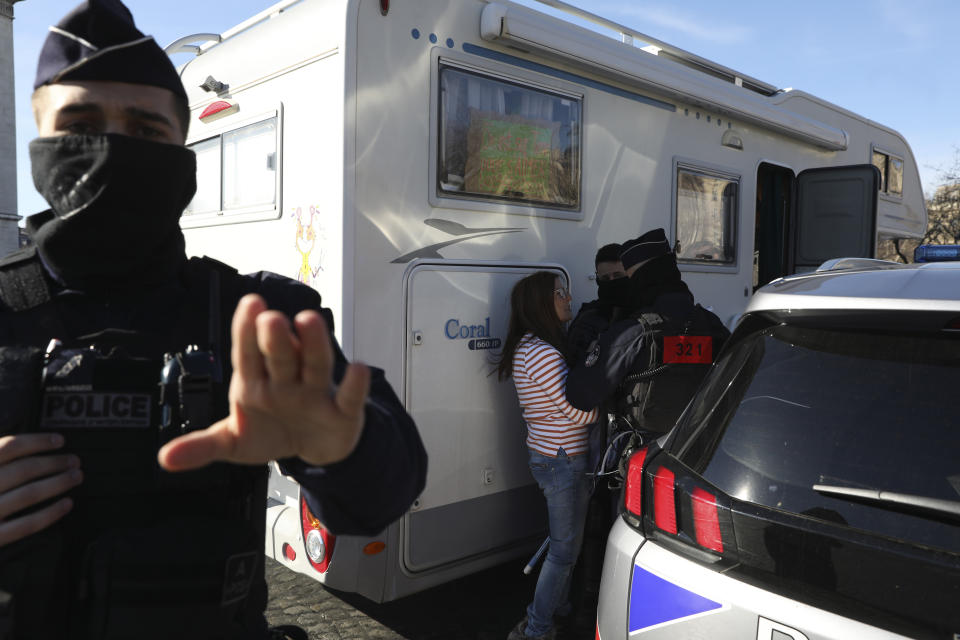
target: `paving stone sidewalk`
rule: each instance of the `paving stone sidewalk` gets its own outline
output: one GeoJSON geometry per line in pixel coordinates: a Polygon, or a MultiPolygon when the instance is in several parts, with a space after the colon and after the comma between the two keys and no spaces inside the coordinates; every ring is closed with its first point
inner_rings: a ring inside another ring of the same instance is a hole
{"type": "MultiPolygon", "coordinates": [[[[523,615],[534,589],[534,578],[521,573],[522,562],[509,563],[390,603],[376,604],[359,596],[327,590],[319,583],[292,571],[273,560],[266,558],[266,577],[269,588],[269,599],[266,614],[269,625],[294,624],[306,630],[312,640],[504,640],[512,627],[523,615]]],[[[557,640],[593,640],[593,629],[561,633],[557,640]]]]}

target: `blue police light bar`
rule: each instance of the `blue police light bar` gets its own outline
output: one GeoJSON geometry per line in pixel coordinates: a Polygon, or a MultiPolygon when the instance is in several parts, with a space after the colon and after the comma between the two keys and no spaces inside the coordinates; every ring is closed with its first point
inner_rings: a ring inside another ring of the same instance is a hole
{"type": "Polygon", "coordinates": [[[947,261],[960,261],[960,245],[920,245],[915,249],[914,256],[914,262],[919,263],[947,261]]]}

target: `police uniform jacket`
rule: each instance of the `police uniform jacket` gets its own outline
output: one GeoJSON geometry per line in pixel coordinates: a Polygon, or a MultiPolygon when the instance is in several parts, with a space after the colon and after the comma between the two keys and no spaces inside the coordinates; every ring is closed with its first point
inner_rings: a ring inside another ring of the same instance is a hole
{"type": "MultiPolygon", "coordinates": [[[[52,339],[79,341],[107,332],[120,337],[124,351],[154,356],[183,350],[186,345],[206,343],[211,333],[220,336],[217,348],[224,370],[223,381],[230,381],[230,343],[229,322],[239,298],[250,292],[263,296],[270,308],[280,310],[290,317],[307,308],[321,312],[330,328],[335,351],[334,382],[342,380],[348,362],[334,339],[331,311],[322,308],[320,294],[305,285],[270,272],[242,275],[227,266],[204,258],[185,261],[178,276],[154,286],[98,294],[71,289],[57,283],[43,267],[34,248],[13,253],[0,263],[0,347],[29,345],[42,348],[52,339]],[[219,294],[211,293],[211,282],[216,281],[219,294]],[[212,328],[211,316],[222,319],[212,328]]],[[[403,514],[425,485],[426,454],[414,424],[380,370],[371,367],[371,385],[365,411],[365,424],[358,444],[347,460],[321,467],[311,466],[298,459],[279,460],[280,468],[299,482],[312,513],[334,534],[374,535],[403,514]]],[[[266,585],[263,578],[261,534],[258,578],[240,608],[242,631],[231,631],[236,638],[263,638],[266,585]]],[[[30,427],[15,424],[16,410],[7,399],[0,403],[0,434],[30,427]]],[[[265,479],[254,502],[262,531],[266,489],[265,479]]],[[[196,541],[199,546],[216,547],[218,540],[196,541]]],[[[12,381],[3,379],[0,361],[0,388],[12,381]]],[[[181,637],[191,637],[187,629],[181,637]]]]}
{"type": "Polygon", "coordinates": [[[594,340],[604,331],[608,328],[613,314],[613,307],[603,304],[597,299],[583,304],[577,314],[571,322],[567,331],[568,341],[573,355],[571,359],[575,362],[582,361],[594,340]]]}
{"type": "Polygon", "coordinates": [[[610,401],[628,375],[642,372],[648,368],[651,360],[650,349],[654,347],[649,325],[641,320],[645,314],[656,314],[672,328],[687,326],[695,333],[703,333],[724,338],[728,333],[715,315],[696,304],[688,291],[684,288],[659,294],[649,305],[633,311],[627,318],[614,322],[605,330],[599,333],[584,355],[572,364],[567,381],[567,399],[574,406],[581,409],[595,406],[610,401]]]}

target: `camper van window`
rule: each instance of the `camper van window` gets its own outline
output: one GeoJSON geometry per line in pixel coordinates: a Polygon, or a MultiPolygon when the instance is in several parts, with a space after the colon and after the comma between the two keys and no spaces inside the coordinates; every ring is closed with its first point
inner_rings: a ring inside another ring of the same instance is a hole
{"type": "Polygon", "coordinates": [[[271,205],[275,202],[276,188],[276,125],[275,118],[244,127],[224,134],[222,142],[223,152],[223,209],[227,210],[264,205],[271,205]]]}
{"type": "Polygon", "coordinates": [[[739,178],[719,175],[705,170],[677,166],[676,237],[679,244],[677,255],[679,262],[733,265],[735,259],[736,218],[739,178]]]}
{"type": "Polygon", "coordinates": [[[486,76],[441,64],[439,76],[440,102],[437,192],[441,195],[525,203],[555,208],[578,209],[580,205],[580,167],[581,99],[486,76]]]}
{"type": "Polygon", "coordinates": [[[888,192],[893,195],[902,195],[903,165],[903,161],[896,157],[888,156],[888,176],[887,180],[888,192]]]}
{"type": "Polygon", "coordinates": [[[881,176],[879,192],[899,197],[902,196],[903,168],[903,159],[875,149],[872,153],[872,164],[879,169],[881,176]]]}
{"type": "Polygon", "coordinates": [[[887,185],[887,155],[877,151],[873,151],[872,156],[872,163],[880,172],[881,177],[879,188],[880,192],[885,192],[887,185]]]}
{"type": "Polygon", "coordinates": [[[236,211],[275,206],[277,189],[277,118],[272,117],[190,145],[197,158],[197,192],[185,211],[185,215],[228,213],[236,211]]]}
{"type": "Polygon", "coordinates": [[[189,146],[196,154],[197,174],[197,190],[192,200],[184,211],[184,215],[190,215],[200,213],[211,213],[219,211],[220,207],[220,146],[219,137],[215,137],[189,146]]]}

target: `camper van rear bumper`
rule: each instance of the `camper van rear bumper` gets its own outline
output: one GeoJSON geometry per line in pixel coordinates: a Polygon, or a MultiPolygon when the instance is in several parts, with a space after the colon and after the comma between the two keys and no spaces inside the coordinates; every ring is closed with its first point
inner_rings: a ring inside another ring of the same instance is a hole
{"type": "MultiPolygon", "coordinates": [[[[316,573],[310,564],[306,552],[300,527],[299,511],[296,505],[281,503],[273,499],[268,499],[266,515],[265,555],[294,570],[308,575],[316,573]],[[285,545],[289,545],[291,552],[286,550],[285,545]]],[[[323,577],[318,574],[315,578],[322,581],[323,577]]]]}
{"type": "Polygon", "coordinates": [[[347,592],[355,592],[376,602],[382,601],[382,578],[385,560],[381,555],[367,556],[362,553],[362,545],[369,540],[350,536],[337,537],[336,546],[327,569],[322,573],[314,568],[309,560],[305,546],[298,504],[292,499],[283,502],[271,497],[267,499],[266,518],[265,555],[288,568],[302,574],[331,588],[347,592]],[[359,562],[362,556],[366,562],[359,562]]]}

